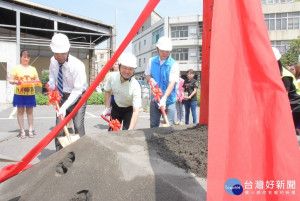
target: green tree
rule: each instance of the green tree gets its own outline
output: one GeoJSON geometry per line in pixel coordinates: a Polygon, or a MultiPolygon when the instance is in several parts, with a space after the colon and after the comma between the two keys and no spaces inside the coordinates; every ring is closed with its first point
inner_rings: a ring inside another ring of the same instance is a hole
{"type": "Polygon", "coordinates": [[[289,47],[286,54],[283,55],[281,59],[280,59],[283,64],[283,65],[288,66],[292,64],[293,63],[298,63],[298,59],[300,52],[300,36],[298,36],[298,39],[293,40],[288,43],[289,47]]]}

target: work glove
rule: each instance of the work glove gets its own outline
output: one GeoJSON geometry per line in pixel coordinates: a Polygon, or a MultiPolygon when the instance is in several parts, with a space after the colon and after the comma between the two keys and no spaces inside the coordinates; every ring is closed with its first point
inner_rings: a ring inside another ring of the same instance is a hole
{"type": "Polygon", "coordinates": [[[64,104],[59,110],[58,115],[57,113],[58,118],[61,114],[63,118],[66,116],[66,107],[65,109],[64,104]]]}
{"type": "Polygon", "coordinates": [[[166,106],[166,98],[167,97],[163,96],[160,101],[159,105],[160,109],[162,107],[164,107],[165,110],[166,106]]]}
{"type": "Polygon", "coordinates": [[[55,83],[54,83],[50,81],[48,83],[48,88],[53,91],[55,90],[55,83]]]}
{"type": "Polygon", "coordinates": [[[152,78],[151,77],[150,82],[151,82],[153,87],[154,87],[154,89],[157,84],[157,82],[152,78]]]}
{"type": "Polygon", "coordinates": [[[101,115],[105,116],[104,117],[111,113],[111,108],[105,108],[105,109],[102,113],[101,115]]]}

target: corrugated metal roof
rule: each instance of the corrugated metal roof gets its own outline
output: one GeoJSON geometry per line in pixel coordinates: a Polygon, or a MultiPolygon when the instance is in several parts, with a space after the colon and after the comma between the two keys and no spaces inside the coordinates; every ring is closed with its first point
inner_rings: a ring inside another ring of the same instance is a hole
{"type": "MultiPolygon", "coordinates": [[[[61,10],[53,8],[39,4],[25,0],[12,0],[12,1],[21,5],[29,7],[33,7],[36,9],[42,10],[44,11],[48,11],[52,13],[54,13],[60,16],[67,16],[75,18],[78,20],[81,20],[92,23],[100,24],[107,27],[113,27],[110,25],[104,24],[103,22],[93,19],[85,17],[71,13],[61,10]]],[[[10,1],[9,1],[7,2],[12,2],[10,1]]]]}

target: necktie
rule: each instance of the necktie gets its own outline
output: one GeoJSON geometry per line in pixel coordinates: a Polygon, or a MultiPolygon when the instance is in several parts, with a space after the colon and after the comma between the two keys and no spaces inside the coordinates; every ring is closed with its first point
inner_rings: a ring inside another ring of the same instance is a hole
{"type": "Polygon", "coordinates": [[[62,74],[63,76],[62,69],[63,64],[61,63],[59,63],[59,70],[57,80],[57,88],[60,94],[61,98],[62,101],[63,95],[63,79],[62,74]]]}

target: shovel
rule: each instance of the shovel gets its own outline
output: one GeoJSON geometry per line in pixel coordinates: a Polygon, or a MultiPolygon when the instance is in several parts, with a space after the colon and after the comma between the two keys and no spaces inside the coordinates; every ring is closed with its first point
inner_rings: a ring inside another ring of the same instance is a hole
{"type": "MultiPolygon", "coordinates": [[[[81,137],[77,134],[70,134],[66,126],[64,126],[64,128],[65,136],[61,136],[57,137],[58,140],[62,146],[63,147],[65,147],[79,139],[81,137]]],[[[59,110],[59,105],[57,101],[55,101],[56,109],[58,113],[59,110]]],[[[60,120],[63,121],[63,119],[62,115],[59,115],[60,120]]]]}
{"type": "MultiPolygon", "coordinates": [[[[154,94],[154,100],[156,100],[157,98],[159,104],[160,102],[160,97],[162,94],[161,90],[156,84],[156,90],[153,86],[152,82],[149,79],[149,83],[152,89],[153,96],[154,94]],[[157,94],[153,93],[154,91],[156,91],[159,93],[157,94]]],[[[170,126],[168,119],[168,118],[165,112],[165,108],[164,107],[160,107],[165,123],[163,126],[165,127],[166,126],[170,126]]]]}
{"type": "MultiPolygon", "coordinates": [[[[73,142],[74,142],[80,138],[81,137],[77,134],[70,134],[66,126],[64,126],[64,131],[66,136],[61,136],[57,137],[58,140],[62,146],[63,147],[67,146],[73,142]]],[[[48,84],[45,84],[46,88],[48,91],[47,95],[48,93],[49,103],[47,104],[52,104],[54,101],[56,108],[57,113],[59,110],[59,104],[58,104],[61,98],[58,91],[54,91],[50,90],[48,84]]],[[[63,118],[61,114],[59,117],[62,122],[63,118]]]]}

